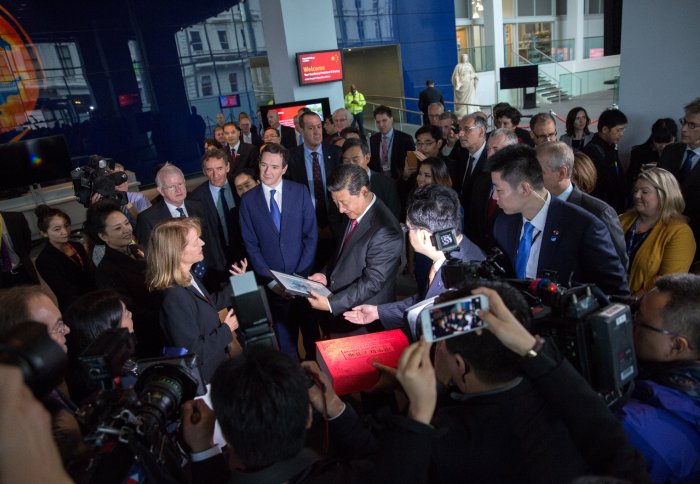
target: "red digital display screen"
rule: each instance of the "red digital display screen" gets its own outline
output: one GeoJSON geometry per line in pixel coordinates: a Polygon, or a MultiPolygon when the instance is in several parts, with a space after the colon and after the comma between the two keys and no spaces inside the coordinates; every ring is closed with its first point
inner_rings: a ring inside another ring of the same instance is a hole
{"type": "Polygon", "coordinates": [[[342,56],[340,50],[297,53],[297,65],[299,73],[299,81],[300,85],[306,85],[338,81],[343,80],[343,73],[342,56]]]}
{"type": "Polygon", "coordinates": [[[322,104],[320,103],[300,104],[291,106],[279,107],[272,107],[278,114],[280,124],[285,126],[294,127],[294,118],[298,113],[300,109],[305,107],[317,113],[323,121],[324,118],[322,104]]]}
{"type": "Polygon", "coordinates": [[[219,100],[221,108],[231,108],[240,106],[240,102],[239,95],[236,94],[232,95],[222,95],[219,100]]]}
{"type": "Polygon", "coordinates": [[[118,95],[118,103],[120,107],[127,107],[133,105],[140,104],[141,100],[140,99],[140,95],[137,93],[130,93],[126,94],[122,94],[118,95]]]}

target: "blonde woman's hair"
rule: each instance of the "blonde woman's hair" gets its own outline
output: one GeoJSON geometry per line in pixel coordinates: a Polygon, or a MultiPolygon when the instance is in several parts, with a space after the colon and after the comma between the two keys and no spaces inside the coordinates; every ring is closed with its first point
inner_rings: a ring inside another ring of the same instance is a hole
{"type": "Polygon", "coordinates": [[[146,280],[149,290],[162,290],[175,285],[188,286],[191,280],[191,275],[181,269],[182,254],[187,244],[187,238],[190,230],[195,229],[198,235],[201,235],[201,226],[198,218],[172,218],[160,222],[154,227],[148,243],[146,280]]]}
{"type": "Polygon", "coordinates": [[[572,182],[582,191],[589,194],[594,190],[597,180],[597,171],[593,162],[587,155],[581,152],[574,152],[574,158],[573,169],[571,173],[572,182]]]}
{"type": "Polygon", "coordinates": [[[672,219],[677,219],[686,220],[682,213],[685,208],[685,203],[678,182],[673,174],[662,168],[655,167],[650,169],[643,171],[638,175],[635,181],[639,180],[643,180],[653,186],[656,191],[659,201],[660,220],[664,223],[668,222],[672,219]]]}

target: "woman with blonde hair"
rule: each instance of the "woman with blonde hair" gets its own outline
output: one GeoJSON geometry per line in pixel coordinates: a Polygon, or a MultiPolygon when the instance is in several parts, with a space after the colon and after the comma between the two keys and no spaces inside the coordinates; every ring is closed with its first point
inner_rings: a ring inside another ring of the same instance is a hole
{"type": "Polygon", "coordinates": [[[574,152],[574,164],[572,172],[572,182],[582,191],[589,194],[594,190],[597,180],[597,171],[593,162],[585,153],[577,151],[578,152],[574,152]]]}
{"type": "Polygon", "coordinates": [[[229,285],[222,291],[212,294],[207,291],[202,282],[192,273],[192,266],[203,259],[201,228],[199,221],[193,218],[176,218],[163,221],[156,225],[150,238],[147,254],[147,283],[150,291],[163,290],[163,301],[160,313],[160,324],[163,329],[167,343],[173,346],[185,348],[199,357],[202,365],[202,375],[206,382],[210,380],[219,364],[226,359],[228,346],[233,340],[233,332],[239,327],[234,311],[230,310],[222,323],[217,312],[228,306],[232,293],[229,285]]]}
{"type": "Polygon", "coordinates": [[[619,217],[624,233],[630,264],[628,273],[630,290],[634,294],[642,294],[652,289],[657,277],[667,274],[688,272],[695,254],[696,244],[693,234],[682,213],[685,205],[677,180],[670,172],[661,168],[653,168],[640,173],[635,182],[633,190],[633,208],[619,217]]]}

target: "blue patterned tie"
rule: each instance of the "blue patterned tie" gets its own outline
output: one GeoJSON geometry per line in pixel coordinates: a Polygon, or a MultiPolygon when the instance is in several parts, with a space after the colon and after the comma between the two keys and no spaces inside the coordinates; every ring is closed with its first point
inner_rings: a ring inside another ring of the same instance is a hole
{"type": "Polygon", "coordinates": [[[684,181],[685,178],[689,175],[693,168],[693,161],[695,157],[695,152],[691,150],[687,150],[687,155],[681,167],[680,172],[680,182],[684,181]]]}
{"type": "Polygon", "coordinates": [[[270,211],[273,222],[279,233],[281,224],[281,213],[278,205],[275,199],[275,195],[276,191],[274,188],[270,193],[270,211]]]}
{"type": "Polygon", "coordinates": [[[523,233],[520,240],[517,254],[515,272],[516,270],[516,277],[521,279],[525,278],[527,266],[532,245],[532,238],[534,227],[530,222],[525,222],[523,233]]]}
{"type": "MultiPolygon", "coordinates": [[[[206,274],[206,268],[203,262],[199,262],[195,263],[192,267],[193,272],[198,279],[203,280],[206,274]]],[[[186,215],[182,207],[175,209],[180,214],[180,218],[186,217],[186,215]]]]}

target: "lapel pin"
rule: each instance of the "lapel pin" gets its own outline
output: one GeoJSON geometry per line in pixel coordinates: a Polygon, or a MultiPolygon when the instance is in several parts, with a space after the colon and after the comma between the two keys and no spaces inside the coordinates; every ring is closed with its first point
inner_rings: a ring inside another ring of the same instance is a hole
{"type": "Polygon", "coordinates": [[[553,230],[550,239],[551,242],[555,242],[558,238],[559,232],[558,230],[553,230]]]}

